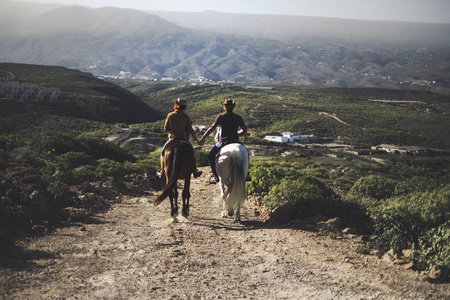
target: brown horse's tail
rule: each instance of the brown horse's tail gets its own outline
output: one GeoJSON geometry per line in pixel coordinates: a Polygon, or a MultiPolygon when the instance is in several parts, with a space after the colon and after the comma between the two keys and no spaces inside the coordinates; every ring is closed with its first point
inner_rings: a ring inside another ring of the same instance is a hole
{"type": "Polygon", "coordinates": [[[153,201],[153,205],[156,206],[160,204],[169,194],[169,193],[177,184],[178,175],[182,165],[183,151],[183,144],[178,144],[180,145],[176,145],[173,149],[173,158],[172,171],[171,173],[168,181],[164,187],[160,195],[153,201]]]}

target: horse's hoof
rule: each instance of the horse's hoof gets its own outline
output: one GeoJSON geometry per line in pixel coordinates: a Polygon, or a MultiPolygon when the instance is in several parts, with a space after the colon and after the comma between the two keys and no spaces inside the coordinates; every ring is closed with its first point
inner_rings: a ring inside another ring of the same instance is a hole
{"type": "Polygon", "coordinates": [[[172,216],[172,223],[178,223],[179,222],[176,216],[172,216]]]}
{"type": "Polygon", "coordinates": [[[228,216],[231,217],[234,215],[234,210],[231,210],[228,212],[228,216]]]}
{"type": "Polygon", "coordinates": [[[228,216],[226,212],[224,210],[221,214],[222,219],[223,218],[226,218],[228,216]]]}

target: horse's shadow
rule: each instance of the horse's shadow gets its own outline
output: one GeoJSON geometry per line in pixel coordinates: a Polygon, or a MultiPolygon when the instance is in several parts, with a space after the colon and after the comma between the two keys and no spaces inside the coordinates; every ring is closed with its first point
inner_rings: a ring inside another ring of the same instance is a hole
{"type": "Polygon", "coordinates": [[[196,226],[207,227],[214,229],[223,229],[233,231],[246,231],[266,229],[290,229],[307,231],[312,232],[317,232],[319,231],[316,225],[312,223],[308,222],[291,222],[273,221],[267,222],[256,220],[243,220],[239,222],[236,222],[229,218],[216,218],[218,219],[191,216],[190,219],[191,224],[196,226]]]}
{"type": "Polygon", "coordinates": [[[0,270],[4,269],[8,269],[18,271],[31,269],[29,268],[34,267],[42,267],[34,261],[40,259],[55,259],[57,256],[53,253],[45,251],[39,250],[33,250],[25,249],[12,243],[5,243],[0,250],[0,270]]]}

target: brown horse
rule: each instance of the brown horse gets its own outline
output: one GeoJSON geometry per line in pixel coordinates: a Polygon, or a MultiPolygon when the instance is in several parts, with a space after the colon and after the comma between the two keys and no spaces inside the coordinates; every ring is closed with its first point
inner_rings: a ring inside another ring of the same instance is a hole
{"type": "Polygon", "coordinates": [[[153,202],[154,207],[155,206],[159,205],[168,195],[171,203],[171,216],[174,222],[177,222],[178,210],[178,206],[177,197],[178,199],[177,183],[178,179],[184,179],[184,187],[182,193],[182,198],[183,202],[182,213],[183,217],[188,217],[189,213],[189,207],[190,191],[189,193],[191,175],[195,169],[195,162],[193,148],[189,143],[179,140],[173,140],[167,144],[163,152],[162,163],[162,169],[166,177],[166,184],[161,193],[153,202]]]}

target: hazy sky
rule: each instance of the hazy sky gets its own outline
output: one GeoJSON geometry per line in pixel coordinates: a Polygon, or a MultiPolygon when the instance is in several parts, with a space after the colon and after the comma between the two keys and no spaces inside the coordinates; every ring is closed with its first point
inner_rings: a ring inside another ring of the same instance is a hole
{"type": "Polygon", "coordinates": [[[197,12],[207,10],[236,13],[301,15],[373,20],[386,20],[443,23],[450,23],[450,0],[20,0],[25,2],[76,4],[95,7],[111,6],[125,8],[132,8],[144,10],[180,11],[191,12],[197,12]]]}

